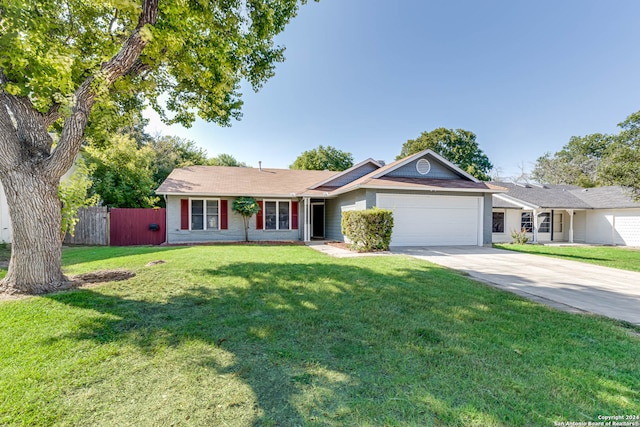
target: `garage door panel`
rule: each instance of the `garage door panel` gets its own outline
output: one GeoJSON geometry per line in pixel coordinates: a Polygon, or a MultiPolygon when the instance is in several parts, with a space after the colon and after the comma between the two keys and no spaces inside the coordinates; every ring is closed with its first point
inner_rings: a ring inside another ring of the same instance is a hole
{"type": "Polygon", "coordinates": [[[379,194],[377,204],[381,208],[391,209],[394,213],[394,228],[391,242],[392,246],[433,245],[478,245],[478,223],[480,204],[477,197],[433,196],[398,195],[387,195],[379,194]]]}
{"type": "Polygon", "coordinates": [[[615,232],[614,236],[615,244],[631,246],[640,246],[640,217],[638,214],[632,215],[621,215],[619,214],[615,216],[615,232]]]}

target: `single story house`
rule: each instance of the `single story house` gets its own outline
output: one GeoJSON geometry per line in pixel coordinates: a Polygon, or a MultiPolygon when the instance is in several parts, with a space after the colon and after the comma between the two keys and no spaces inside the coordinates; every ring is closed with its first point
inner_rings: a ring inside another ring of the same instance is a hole
{"type": "Polygon", "coordinates": [[[478,180],[431,150],[426,150],[386,165],[370,158],[342,172],[207,166],[193,166],[175,169],[155,192],[165,198],[167,208],[166,241],[170,244],[244,240],[244,226],[242,217],[231,209],[234,199],[241,196],[251,196],[257,200],[261,208],[260,213],[250,219],[249,239],[255,241],[330,239],[344,241],[341,231],[341,217],[343,211],[368,209],[375,206],[392,210],[395,215],[391,246],[434,245],[489,245],[492,241],[492,195],[505,190],[498,186],[478,180]]]}
{"type": "Polygon", "coordinates": [[[586,188],[569,185],[548,185],[495,182],[491,184],[509,189],[507,193],[495,194],[493,198],[493,223],[492,228],[493,242],[512,242],[511,231],[525,229],[532,242],[560,242],[615,245],[640,246],[640,202],[636,202],[626,190],[617,186],[586,188]]]}

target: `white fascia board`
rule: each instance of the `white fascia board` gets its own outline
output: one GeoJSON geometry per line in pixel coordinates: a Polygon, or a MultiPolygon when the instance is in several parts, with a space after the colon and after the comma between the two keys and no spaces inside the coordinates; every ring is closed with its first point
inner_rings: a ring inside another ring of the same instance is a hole
{"type": "Polygon", "coordinates": [[[539,206],[525,202],[519,199],[503,194],[495,194],[494,196],[509,203],[511,203],[520,207],[523,209],[540,209],[540,206],[539,206]]]}
{"type": "Polygon", "coordinates": [[[488,189],[457,188],[454,187],[450,188],[441,188],[437,187],[421,188],[412,187],[394,186],[363,185],[358,188],[381,189],[410,191],[446,192],[454,192],[477,193],[499,193],[503,192],[502,190],[488,189]]]}

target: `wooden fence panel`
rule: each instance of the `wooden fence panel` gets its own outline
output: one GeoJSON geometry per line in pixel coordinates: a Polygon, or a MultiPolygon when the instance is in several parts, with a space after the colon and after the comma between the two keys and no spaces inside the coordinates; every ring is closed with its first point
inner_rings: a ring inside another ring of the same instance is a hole
{"type": "Polygon", "coordinates": [[[115,246],[146,245],[158,245],[165,242],[166,209],[120,208],[112,208],[110,211],[110,245],[115,246]]]}
{"type": "Polygon", "coordinates": [[[79,222],[76,224],[74,236],[72,236],[67,232],[64,241],[65,244],[85,245],[100,245],[105,246],[109,245],[109,213],[107,207],[97,206],[82,208],[78,211],[79,222]]]}

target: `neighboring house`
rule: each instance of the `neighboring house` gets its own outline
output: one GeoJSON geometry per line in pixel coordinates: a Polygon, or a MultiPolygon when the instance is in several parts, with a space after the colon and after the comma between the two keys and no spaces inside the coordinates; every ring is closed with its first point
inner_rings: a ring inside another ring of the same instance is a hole
{"type": "Polygon", "coordinates": [[[617,245],[640,246],[640,203],[633,201],[632,197],[622,188],[614,186],[609,187],[584,188],[568,185],[546,185],[495,182],[491,184],[509,189],[507,193],[493,195],[493,242],[511,242],[511,231],[525,229],[533,242],[560,242],[617,245]]]}
{"type": "Polygon", "coordinates": [[[9,211],[6,196],[2,185],[0,182],[0,243],[11,243],[11,223],[9,215],[9,211]]]}
{"type": "Polygon", "coordinates": [[[155,193],[165,196],[167,209],[166,233],[168,244],[244,240],[243,218],[231,209],[234,198],[241,196],[250,196],[257,199],[262,210],[250,222],[249,239],[256,241],[330,239],[344,241],[340,224],[343,211],[368,209],[375,206],[392,210],[395,215],[391,246],[432,245],[491,245],[492,194],[505,190],[499,187],[476,179],[431,150],[426,150],[387,165],[372,159],[366,160],[343,172],[203,166],[192,166],[174,170],[155,193]]]}

